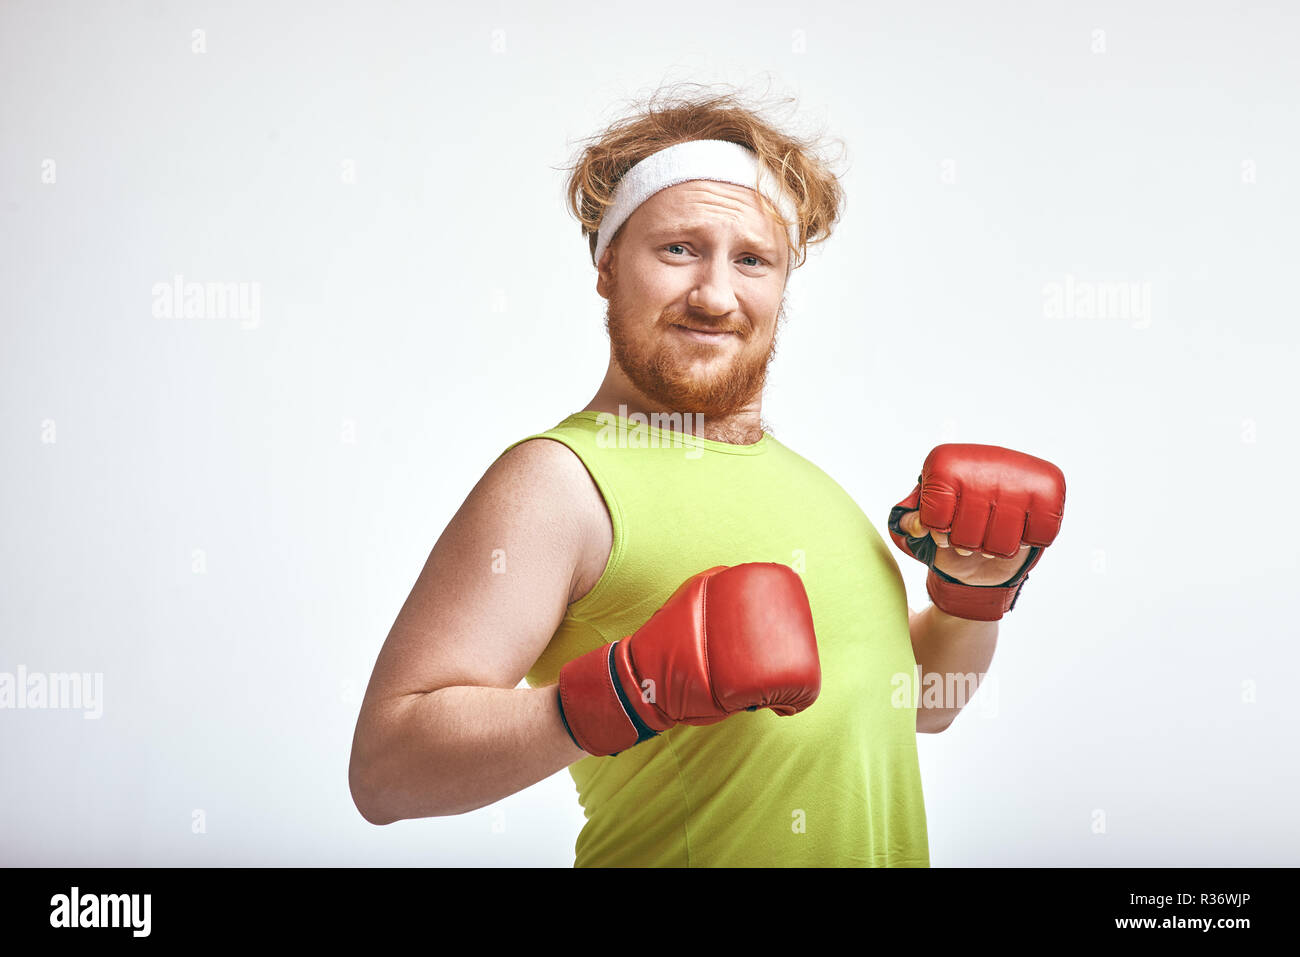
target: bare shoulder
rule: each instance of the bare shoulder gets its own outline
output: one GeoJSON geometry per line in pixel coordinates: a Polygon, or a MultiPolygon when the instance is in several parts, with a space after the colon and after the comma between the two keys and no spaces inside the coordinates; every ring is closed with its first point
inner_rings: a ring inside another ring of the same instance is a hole
{"type": "Polygon", "coordinates": [[[440,535],[392,627],[377,659],[366,701],[389,699],[455,685],[515,687],[549,643],[571,603],[600,578],[609,547],[601,555],[601,522],[609,522],[602,497],[579,457],[559,441],[531,438],[504,452],[488,467],[440,535]]]}
{"type": "Polygon", "coordinates": [[[579,548],[574,564],[569,603],[574,603],[587,594],[601,577],[612,548],[612,524],[604,499],[582,460],[562,442],[547,438],[533,438],[516,445],[498,459],[492,468],[499,470],[498,482],[519,496],[531,501],[538,510],[546,514],[566,536],[572,536],[579,548]]]}

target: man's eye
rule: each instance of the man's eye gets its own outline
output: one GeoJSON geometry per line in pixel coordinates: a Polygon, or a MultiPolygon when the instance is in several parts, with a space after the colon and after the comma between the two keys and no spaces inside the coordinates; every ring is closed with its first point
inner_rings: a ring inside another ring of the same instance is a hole
{"type": "MultiPolygon", "coordinates": [[[[753,260],[753,266],[758,267],[763,265],[765,261],[760,257],[752,254],[741,258],[748,260],[753,260]]],[[[670,252],[675,249],[680,249],[685,250],[685,245],[681,243],[673,243],[662,248],[670,252]]]]}

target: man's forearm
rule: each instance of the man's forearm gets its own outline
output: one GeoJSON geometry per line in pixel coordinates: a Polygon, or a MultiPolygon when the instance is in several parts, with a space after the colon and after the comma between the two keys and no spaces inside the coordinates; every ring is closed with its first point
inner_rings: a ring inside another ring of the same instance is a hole
{"type": "Polygon", "coordinates": [[[956,618],[945,613],[932,604],[919,613],[909,613],[909,628],[915,659],[921,670],[921,683],[917,704],[917,731],[921,733],[937,733],[947,728],[976,690],[991,661],[995,649],[999,623],[956,618]]]}
{"type": "Polygon", "coordinates": [[[349,776],[355,803],[369,822],[384,825],[398,820],[459,814],[481,808],[538,782],[588,755],[575,745],[563,725],[556,698],[556,685],[536,689],[454,686],[407,697],[377,709],[358,725],[349,776]]]}

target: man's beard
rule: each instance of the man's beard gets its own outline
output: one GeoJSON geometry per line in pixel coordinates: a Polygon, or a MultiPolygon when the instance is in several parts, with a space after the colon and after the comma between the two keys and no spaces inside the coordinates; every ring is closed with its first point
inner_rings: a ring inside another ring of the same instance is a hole
{"type": "Polygon", "coordinates": [[[738,330],[736,334],[743,338],[741,353],[726,368],[718,372],[702,373],[694,370],[699,354],[679,343],[663,341],[662,337],[676,335],[667,328],[674,323],[687,323],[698,328],[728,329],[731,324],[722,325],[676,312],[665,313],[650,333],[661,338],[647,344],[636,341],[629,331],[624,305],[615,292],[608,299],[605,322],[615,360],[626,376],[639,391],[662,407],[659,411],[697,414],[717,419],[732,415],[750,403],[763,390],[769,365],[776,351],[777,333],[784,315],[784,295],[777,317],[771,343],[765,354],[748,352],[753,329],[738,330]]]}

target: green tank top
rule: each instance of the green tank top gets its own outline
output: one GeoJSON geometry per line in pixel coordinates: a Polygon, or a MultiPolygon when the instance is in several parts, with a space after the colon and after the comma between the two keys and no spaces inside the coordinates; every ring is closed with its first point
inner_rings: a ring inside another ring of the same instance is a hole
{"type": "Polygon", "coordinates": [[[686,579],[710,567],[755,562],[783,562],[800,574],[810,601],[822,672],[820,697],[805,711],[784,718],[767,709],[739,713],[711,726],[680,725],[614,756],[587,756],[569,767],[587,820],[576,841],[576,866],[929,866],[928,840],[917,748],[915,702],[898,688],[915,674],[905,590],[896,559],[866,515],[834,479],[766,433],[753,445],[734,445],[657,428],[638,417],[580,411],[537,436],[564,443],[582,460],[604,499],[613,525],[612,550],[602,576],[588,594],[570,606],[560,626],[525,678],[531,688],[554,684],[565,662],[636,631],[686,579]]]}

